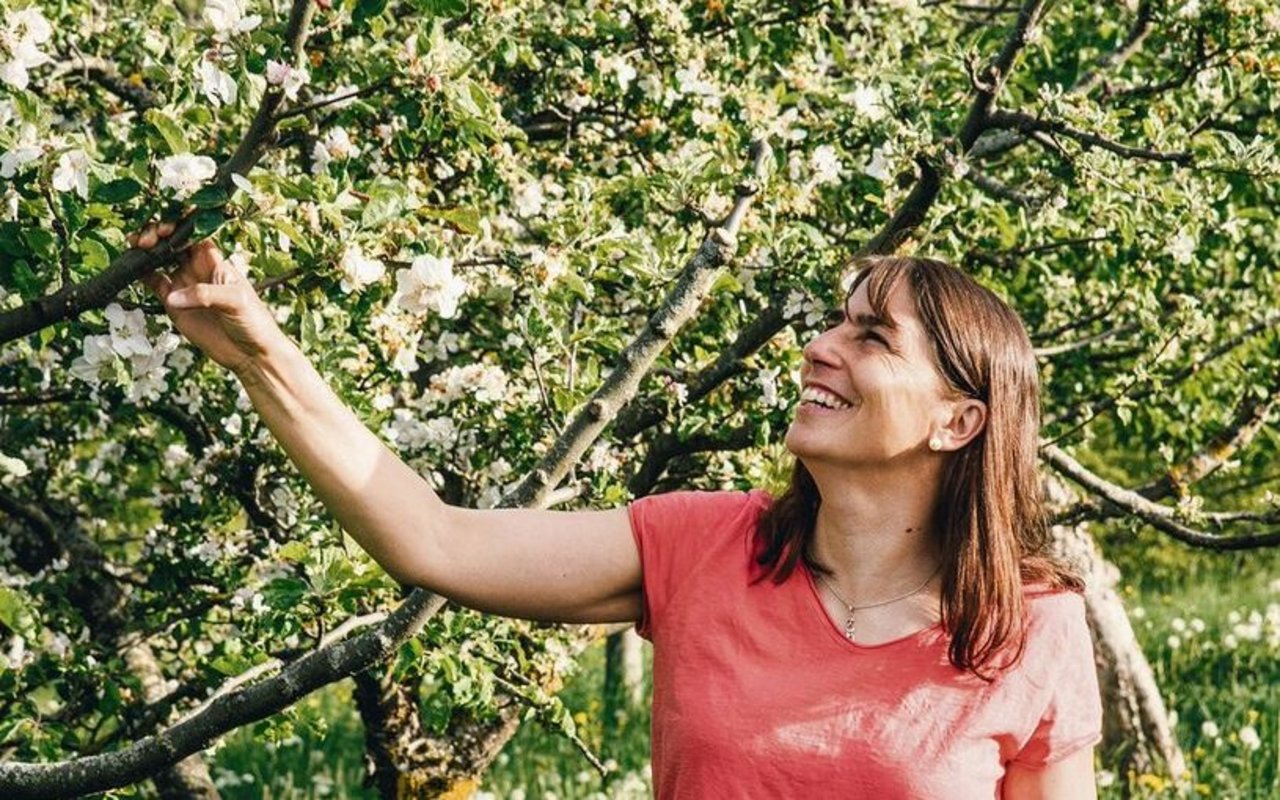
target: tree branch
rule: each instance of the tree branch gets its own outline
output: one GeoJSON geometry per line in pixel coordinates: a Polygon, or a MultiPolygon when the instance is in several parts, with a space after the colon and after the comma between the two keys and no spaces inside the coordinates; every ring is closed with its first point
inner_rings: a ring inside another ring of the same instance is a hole
{"type": "Polygon", "coordinates": [[[1188,152],[1170,152],[1130,146],[1115,142],[1093,133],[1074,128],[1061,121],[1037,117],[1023,112],[1005,111],[995,111],[990,115],[990,128],[1014,130],[1027,135],[1039,132],[1061,135],[1073,139],[1086,148],[1095,147],[1111,152],[1126,158],[1175,163],[1182,166],[1193,164],[1193,155],[1188,152]]]}
{"type": "MultiPolygon", "coordinates": [[[[194,213],[179,222],[172,235],[148,250],[130,249],[121,254],[102,272],[82,282],[61,287],[57,292],[30,300],[18,308],[0,314],[0,345],[61,321],[77,318],[86,311],[107,306],[120,291],[156,269],[173,262],[177,253],[185,247],[195,228],[194,213]]],[[[276,113],[284,98],[280,87],[268,86],[254,119],[234,154],[218,168],[212,184],[230,190],[232,174],[245,175],[269,148],[275,128],[276,113]]],[[[294,0],[285,37],[295,58],[300,57],[315,3],[305,0],[294,0]]]]}
{"type": "MultiPolygon", "coordinates": [[[[1137,492],[1119,486],[1102,478],[1086,468],[1055,444],[1044,444],[1041,449],[1041,455],[1051,467],[1102,501],[1146,522],[1161,531],[1186,544],[1214,550],[1236,550],[1260,548],[1280,544],[1280,529],[1269,530],[1263,533],[1227,536],[1197,530],[1179,521],[1177,509],[1162,505],[1146,498],[1137,492]]],[[[1228,513],[1224,515],[1204,514],[1203,518],[1208,521],[1221,523],[1243,520],[1260,521],[1272,524],[1280,523],[1280,513],[1265,515],[1250,514],[1246,517],[1228,513]]]]}

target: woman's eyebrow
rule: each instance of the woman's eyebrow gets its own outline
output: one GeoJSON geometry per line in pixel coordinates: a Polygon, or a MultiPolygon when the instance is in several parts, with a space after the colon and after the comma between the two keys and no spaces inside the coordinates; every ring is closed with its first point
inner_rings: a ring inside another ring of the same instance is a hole
{"type": "Polygon", "coordinates": [[[879,328],[891,332],[896,331],[896,326],[889,320],[872,313],[861,312],[853,316],[854,323],[865,328],[879,328]]]}

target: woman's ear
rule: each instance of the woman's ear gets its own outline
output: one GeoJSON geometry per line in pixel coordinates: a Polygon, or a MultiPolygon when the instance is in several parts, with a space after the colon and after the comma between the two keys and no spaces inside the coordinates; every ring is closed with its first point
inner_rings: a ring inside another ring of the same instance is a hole
{"type": "Polygon", "coordinates": [[[987,405],[981,401],[970,397],[956,402],[951,406],[951,415],[933,436],[941,442],[939,450],[946,451],[958,450],[965,446],[985,428],[987,417],[987,405]]]}

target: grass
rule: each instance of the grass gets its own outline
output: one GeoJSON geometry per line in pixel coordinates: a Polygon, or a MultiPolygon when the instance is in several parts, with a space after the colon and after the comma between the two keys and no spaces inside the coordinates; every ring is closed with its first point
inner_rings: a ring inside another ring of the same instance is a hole
{"type": "MultiPolygon", "coordinates": [[[[1148,556],[1141,541],[1107,548],[1134,580],[1123,587],[1137,634],[1176,717],[1175,730],[1189,761],[1185,792],[1157,775],[1119,775],[1099,758],[1100,797],[1107,800],[1123,797],[1126,786],[1136,798],[1212,797],[1249,800],[1280,796],[1280,580],[1280,552],[1230,555],[1173,552],[1175,567],[1144,572],[1140,567],[1148,556]]],[[[350,685],[344,681],[299,703],[291,719],[232,734],[213,760],[214,776],[227,800],[289,798],[340,800],[377,797],[374,791],[362,788],[362,729],[350,702],[350,685]]],[[[618,767],[608,782],[602,780],[572,743],[532,722],[525,724],[485,777],[478,797],[512,800],[594,800],[649,797],[649,718],[647,706],[626,720],[607,740],[600,719],[603,672],[603,646],[587,650],[580,670],[561,695],[576,716],[579,734],[592,750],[618,767]]]]}

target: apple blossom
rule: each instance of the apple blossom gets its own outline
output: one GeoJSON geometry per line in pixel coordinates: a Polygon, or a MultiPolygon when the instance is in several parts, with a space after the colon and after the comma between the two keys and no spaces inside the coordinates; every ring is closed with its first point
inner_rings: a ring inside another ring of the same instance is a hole
{"type": "Polygon", "coordinates": [[[269,85],[279,86],[287,100],[296,101],[300,88],[310,83],[310,74],[306,69],[292,66],[283,62],[268,59],[266,70],[266,78],[269,85]]]}
{"type": "Polygon", "coordinates": [[[63,192],[74,190],[81,198],[88,199],[88,174],[90,163],[88,155],[81,148],[62,153],[52,176],[52,185],[55,190],[63,192]]]}
{"type": "Polygon", "coordinates": [[[217,36],[222,38],[252,30],[258,26],[263,18],[259,15],[245,15],[245,0],[207,0],[204,11],[204,17],[217,36]]]}
{"type": "Polygon", "coordinates": [[[843,165],[835,148],[830,145],[821,145],[813,150],[810,156],[810,167],[812,171],[814,183],[820,185],[834,183],[838,183],[844,172],[843,165]]]}
{"type": "Polygon", "coordinates": [[[172,189],[179,199],[183,199],[196,191],[206,181],[214,177],[217,167],[212,158],[185,153],[168,157],[162,160],[159,165],[160,176],[159,185],[161,189],[172,189]]]}
{"type": "Polygon", "coordinates": [[[358,292],[366,286],[379,280],[385,275],[386,268],[381,260],[366,257],[359,245],[350,245],[344,251],[339,263],[339,269],[343,276],[340,286],[343,292],[358,292]]]}
{"type": "Polygon", "coordinates": [[[47,42],[52,34],[52,27],[38,7],[32,6],[8,13],[0,30],[0,82],[6,83],[18,90],[25,90],[29,84],[29,70],[50,62],[52,58],[40,51],[39,46],[47,42]]]}
{"type": "Polygon", "coordinates": [[[206,56],[198,60],[196,66],[196,74],[199,90],[214,106],[229,105],[235,102],[237,95],[237,85],[234,79],[227,73],[221,70],[215,61],[206,56]]]}
{"type": "Polygon", "coordinates": [[[416,257],[409,268],[397,270],[397,290],[393,301],[400,307],[412,313],[437,312],[442,318],[452,318],[456,312],[458,302],[469,288],[465,281],[454,274],[452,258],[438,258],[429,254],[416,257]]]}

